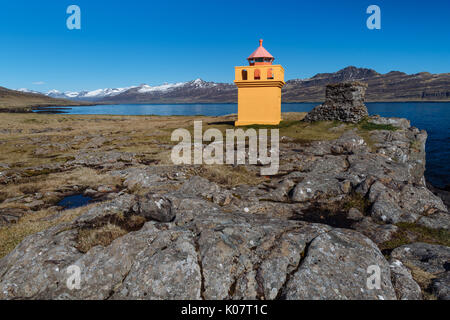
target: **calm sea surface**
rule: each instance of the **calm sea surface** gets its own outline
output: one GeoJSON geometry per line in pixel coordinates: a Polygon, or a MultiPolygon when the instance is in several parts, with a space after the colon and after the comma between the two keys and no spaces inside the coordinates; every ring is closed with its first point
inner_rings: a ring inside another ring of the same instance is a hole
{"type": "MultiPolygon", "coordinates": [[[[426,130],[429,136],[427,142],[427,164],[426,177],[433,185],[442,187],[450,185],[450,103],[417,103],[408,102],[404,103],[366,103],[370,114],[377,114],[388,117],[399,117],[408,118],[413,126],[426,130]]],[[[123,115],[197,115],[216,116],[237,113],[237,104],[179,104],[169,105],[105,105],[84,107],[64,108],[64,111],[68,114],[92,114],[123,115]]],[[[296,103],[294,104],[282,104],[282,112],[301,112],[310,111],[318,103],[296,103]]]]}

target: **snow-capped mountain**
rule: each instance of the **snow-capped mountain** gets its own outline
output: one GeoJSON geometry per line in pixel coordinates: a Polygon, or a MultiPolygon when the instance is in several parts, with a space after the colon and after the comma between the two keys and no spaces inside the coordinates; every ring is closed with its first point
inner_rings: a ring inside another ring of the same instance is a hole
{"type": "Polygon", "coordinates": [[[27,93],[31,93],[38,94],[42,94],[42,93],[37,91],[31,90],[25,88],[22,88],[15,90],[20,92],[27,93]]]}
{"type": "Polygon", "coordinates": [[[109,88],[105,89],[99,89],[91,91],[83,91],[79,92],[69,91],[62,92],[57,90],[51,90],[47,92],[40,92],[23,88],[15,90],[26,93],[30,93],[43,94],[49,97],[55,98],[59,98],[75,100],[83,100],[92,101],[101,99],[107,97],[111,97],[119,94],[135,87],[128,87],[126,88],[117,88],[113,89],[109,88]]]}
{"type": "Polygon", "coordinates": [[[201,79],[196,80],[171,84],[165,84],[157,86],[141,85],[114,96],[104,98],[101,102],[110,103],[193,103],[202,102],[204,103],[222,101],[220,102],[233,102],[237,97],[237,90],[235,84],[208,82],[201,79]]]}
{"type": "Polygon", "coordinates": [[[189,82],[169,83],[165,83],[161,85],[153,86],[142,84],[138,86],[133,86],[122,88],[113,88],[99,89],[91,91],[85,91],[75,92],[69,91],[63,92],[56,90],[52,90],[43,93],[22,88],[16,90],[22,92],[39,93],[54,98],[61,98],[73,100],[77,100],[97,102],[107,102],[116,103],[116,100],[124,101],[129,103],[133,103],[142,101],[146,102],[148,100],[153,101],[155,97],[160,97],[163,95],[180,93],[182,95],[190,95],[194,91],[204,91],[213,88],[218,88],[222,86],[228,87],[231,89],[236,89],[231,84],[222,84],[211,82],[207,82],[201,79],[197,79],[189,82]]]}
{"type": "Polygon", "coordinates": [[[216,87],[218,84],[211,82],[207,82],[199,79],[187,82],[171,83],[165,83],[161,85],[153,86],[142,84],[138,86],[133,86],[122,88],[112,88],[100,89],[89,91],[82,91],[78,92],[72,91],[67,91],[63,92],[56,90],[51,90],[47,92],[41,92],[30,90],[25,88],[17,89],[17,91],[42,94],[54,98],[61,98],[75,100],[97,101],[111,98],[130,91],[130,93],[147,95],[157,93],[166,93],[177,89],[186,88],[198,88],[196,89],[216,87]]]}
{"type": "Polygon", "coordinates": [[[207,82],[201,79],[197,79],[189,82],[181,82],[172,84],[166,83],[162,85],[156,86],[149,86],[145,84],[141,85],[137,91],[137,92],[141,93],[158,92],[167,92],[175,90],[175,89],[184,87],[203,88],[213,87],[217,86],[217,83],[211,82],[207,82]]]}
{"type": "MultiPolygon", "coordinates": [[[[450,73],[440,74],[421,73],[410,75],[397,71],[381,74],[369,69],[350,66],[333,73],[321,73],[309,78],[288,80],[283,88],[283,102],[319,102],[325,99],[325,85],[332,83],[350,81],[361,81],[369,84],[366,96],[367,101],[391,101],[450,100],[450,73]]],[[[235,103],[237,99],[237,87],[231,83],[222,83],[208,82],[201,79],[197,79],[192,81],[175,83],[167,83],[155,86],[144,84],[122,88],[75,92],[61,92],[53,90],[43,94],[52,97],[87,102],[112,104],[181,103],[235,103]]],[[[23,92],[37,93],[37,92],[25,89],[18,89],[23,92]]]]}
{"type": "Polygon", "coordinates": [[[51,97],[56,98],[62,98],[76,100],[84,100],[93,101],[101,99],[107,97],[111,97],[117,95],[130,89],[135,87],[127,87],[125,88],[113,88],[99,89],[91,91],[72,92],[72,91],[61,92],[57,90],[52,90],[45,93],[44,94],[51,97]]]}

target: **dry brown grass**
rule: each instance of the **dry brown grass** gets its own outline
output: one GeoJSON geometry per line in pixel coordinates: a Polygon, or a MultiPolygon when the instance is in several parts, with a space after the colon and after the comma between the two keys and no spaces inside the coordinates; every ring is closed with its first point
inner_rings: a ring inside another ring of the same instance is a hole
{"type": "MultiPolygon", "coordinates": [[[[291,112],[291,113],[282,113],[283,118],[282,122],[277,126],[255,125],[241,127],[241,129],[246,130],[250,128],[257,130],[262,129],[279,129],[279,133],[280,137],[285,136],[292,138],[298,142],[306,142],[337,139],[345,130],[356,127],[354,125],[348,124],[344,125],[338,130],[333,131],[329,129],[342,125],[340,122],[324,121],[312,123],[308,123],[300,121],[305,117],[306,113],[299,113],[291,112]]],[[[220,130],[224,135],[227,129],[236,129],[233,124],[235,117],[233,116],[227,116],[211,119],[206,117],[203,121],[202,129],[205,131],[211,128],[215,128],[220,130]]],[[[191,121],[184,121],[182,126],[190,131],[193,137],[193,119],[188,119],[191,121]]]]}
{"type": "MultiPolygon", "coordinates": [[[[121,184],[121,179],[118,177],[112,176],[106,173],[98,173],[96,170],[88,168],[77,168],[72,171],[52,173],[44,177],[38,177],[30,178],[28,182],[17,184],[8,184],[2,188],[3,197],[8,198],[17,197],[23,195],[37,193],[37,192],[44,193],[48,191],[54,191],[65,187],[66,186],[70,187],[75,185],[80,187],[81,189],[86,188],[95,188],[101,185],[112,185],[112,186],[121,184]]],[[[0,204],[0,208],[2,208],[4,204],[0,204]]]]}
{"type": "Polygon", "coordinates": [[[430,287],[432,283],[432,282],[436,277],[436,276],[430,273],[425,271],[410,263],[404,263],[404,264],[410,271],[413,278],[417,283],[420,287],[422,292],[423,298],[426,300],[437,300],[437,297],[431,293],[430,287]]]}
{"type": "Polygon", "coordinates": [[[47,210],[41,210],[30,215],[27,215],[21,218],[19,223],[0,228],[0,259],[14,249],[23,239],[30,235],[47,229],[51,227],[62,223],[71,221],[84,213],[94,205],[90,205],[85,207],[68,210],[61,213],[47,210]],[[50,219],[48,218],[54,215],[54,219],[50,219]]]}
{"type": "Polygon", "coordinates": [[[422,289],[430,288],[429,287],[432,282],[436,277],[436,276],[421,269],[410,263],[405,263],[405,266],[410,270],[412,275],[414,279],[419,285],[422,289]]]}
{"type": "Polygon", "coordinates": [[[133,215],[125,217],[122,213],[115,217],[114,222],[107,222],[107,223],[95,228],[79,229],[77,240],[77,249],[81,252],[86,253],[92,248],[100,245],[104,247],[108,246],[116,239],[123,236],[129,232],[139,230],[143,226],[146,221],[144,217],[136,215],[133,215]]]}
{"type": "MultiPolygon", "coordinates": [[[[74,137],[90,135],[94,137],[101,136],[112,140],[96,150],[114,150],[126,152],[146,153],[154,159],[158,159],[158,154],[162,152],[167,154],[166,150],[159,145],[164,144],[176,144],[170,141],[171,132],[177,128],[193,126],[194,117],[124,116],[92,115],[58,115],[36,114],[13,114],[5,113],[0,116],[0,128],[7,131],[4,133],[0,132],[0,137],[2,152],[0,156],[0,162],[5,163],[12,167],[21,167],[34,166],[56,162],[64,162],[73,157],[91,138],[81,139],[80,143],[74,143],[74,137]],[[48,154],[37,157],[34,153],[41,143],[67,143],[72,147],[65,151],[50,150],[48,154]],[[122,142],[123,136],[129,139],[122,142]]],[[[217,121],[217,117],[202,117],[204,123],[217,121]]]]}
{"type": "Polygon", "coordinates": [[[114,224],[109,223],[99,228],[93,229],[84,229],[80,230],[78,234],[77,245],[77,249],[81,252],[86,253],[92,248],[99,245],[106,247],[110,244],[116,239],[128,233],[126,230],[114,224]]]}
{"type": "MultiPolygon", "coordinates": [[[[73,115],[21,114],[4,113],[0,117],[0,149],[0,163],[5,163],[14,171],[26,168],[55,163],[65,163],[73,158],[94,137],[101,136],[111,140],[90,152],[101,152],[109,150],[138,153],[140,158],[150,163],[156,161],[161,164],[171,164],[170,156],[171,146],[178,143],[170,141],[172,130],[184,127],[192,132],[194,120],[203,120],[203,129],[216,128],[223,132],[227,129],[234,129],[233,123],[237,115],[213,117],[174,116],[170,117],[146,116],[73,115]],[[65,144],[69,146],[65,151],[51,149],[45,154],[36,156],[35,151],[45,143],[54,144],[65,144]]],[[[14,197],[67,189],[75,185],[84,188],[93,188],[103,185],[114,186],[123,183],[119,178],[87,168],[78,168],[63,172],[52,172],[51,170],[31,171],[17,183],[3,186],[0,195],[0,208],[11,207],[19,208],[24,206],[18,201],[6,204],[1,201],[14,197]]],[[[304,123],[300,121],[306,113],[285,113],[283,117],[283,121],[279,126],[266,128],[280,128],[280,137],[287,136],[300,143],[321,140],[329,140],[338,138],[344,130],[358,126],[345,125],[337,130],[328,130],[342,124],[335,122],[304,123]]],[[[0,256],[4,255],[26,236],[81,214],[85,208],[66,211],[56,220],[48,221],[39,219],[55,213],[47,210],[38,211],[19,220],[18,224],[0,229],[0,256]]],[[[250,171],[243,166],[209,166],[193,167],[193,172],[219,184],[230,187],[242,184],[256,185],[265,179],[257,174],[260,170],[250,171]]],[[[368,132],[361,131],[365,136],[368,140],[368,132]]],[[[251,126],[257,128],[264,128],[264,126],[251,126]]],[[[47,204],[51,199],[45,198],[47,204]]]]}
{"type": "MultiPolygon", "coordinates": [[[[0,128],[10,131],[12,133],[0,133],[0,139],[4,142],[1,147],[3,151],[0,155],[0,161],[14,167],[21,167],[34,166],[56,162],[64,162],[71,158],[88,142],[90,138],[82,139],[78,143],[74,143],[74,137],[91,135],[95,137],[102,136],[112,140],[97,149],[98,151],[107,150],[113,150],[140,153],[145,154],[149,159],[162,160],[164,164],[168,161],[170,153],[164,146],[177,144],[169,139],[173,130],[179,128],[185,128],[193,132],[193,120],[199,120],[199,117],[186,116],[176,117],[84,115],[11,114],[3,114],[0,118],[0,128]],[[70,148],[66,151],[50,150],[46,155],[36,156],[34,153],[40,144],[44,142],[54,144],[69,144],[70,148]],[[123,136],[129,140],[122,141],[123,136]]],[[[328,130],[341,124],[329,121],[309,124],[300,121],[306,113],[285,113],[283,117],[283,122],[278,126],[266,128],[280,128],[280,136],[288,136],[299,142],[336,139],[346,129],[353,125],[346,125],[336,131],[328,130]]],[[[224,132],[228,129],[234,129],[233,122],[237,116],[225,116],[221,117],[201,117],[204,131],[210,128],[216,128],[224,132]]],[[[250,126],[256,128],[265,128],[264,126],[250,126]]]]}

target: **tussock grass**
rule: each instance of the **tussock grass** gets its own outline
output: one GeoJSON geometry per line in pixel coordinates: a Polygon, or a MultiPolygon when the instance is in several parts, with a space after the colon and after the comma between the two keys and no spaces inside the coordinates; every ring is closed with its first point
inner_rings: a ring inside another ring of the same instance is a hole
{"type": "Polygon", "coordinates": [[[145,224],[146,220],[144,217],[136,215],[126,217],[122,214],[118,214],[112,222],[110,221],[96,228],[87,228],[79,230],[77,238],[77,248],[80,252],[85,253],[89,251],[92,248],[99,245],[105,247],[111,244],[116,239],[123,236],[129,232],[139,230],[145,224]]]}
{"type": "MultiPolygon", "coordinates": [[[[19,184],[9,184],[2,188],[4,198],[10,198],[28,194],[33,194],[38,192],[42,193],[57,190],[66,186],[79,186],[81,189],[86,188],[95,188],[101,185],[121,185],[121,179],[110,175],[106,173],[102,174],[91,168],[78,168],[72,171],[55,173],[50,174],[44,179],[41,177],[34,177],[29,179],[29,181],[19,184]]],[[[2,204],[0,204],[0,208],[3,208],[2,204]]]]}
{"type": "Polygon", "coordinates": [[[344,201],[343,208],[345,211],[349,211],[350,209],[354,208],[358,209],[362,214],[367,213],[371,205],[369,200],[360,194],[356,192],[354,192],[349,195],[348,195],[344,201]]]}
{"type": "Polygon", "coordinates": [[[114,224],[110,223],[106,225],[96,229],[84,229],[79,231],[78,235],[77,244],[77,248],[80,252],[85,253],[89,251],[92,248],[99,245],[106,247],[113,241],[118,238],[128,233],[126,230],[114,224]]]}
{"type": "Polygon", "coordinates": [[[425,271],[410,263],[404,263],[404,264],[410,271],[413,278],[421,288],[423,296],[425,300],[436,300],[437,298],[432,294],[431,293],[430,287],[432,283],[432,282],[436,277],[436,276],[430,273],[425,271]]]}
{"type": "Polygon", "coordinates": [[[89,205],[84,207],[63,211],[60,215],[58,212],[46,210],[41,210],[32,214],[22,217],[18,224],[13,224],[0,228],[0,259],[10,252],[23,240],[30,235],[47,229],[53,226],[66,222],[70,222],[90,209],[94,205],[89,205]],[[54,219],[50,219],[48,218],[54,215],[54,219]]]}

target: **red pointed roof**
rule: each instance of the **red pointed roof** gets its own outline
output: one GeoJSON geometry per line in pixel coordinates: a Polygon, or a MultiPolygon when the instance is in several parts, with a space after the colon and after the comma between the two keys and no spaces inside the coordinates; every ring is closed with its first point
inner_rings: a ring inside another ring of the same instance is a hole
{"type": "Polygon", "coordinates": [[[261,40],[263,39],[259,40],[260,45],[248,58],[248,59],[257,58],[275,58],[262,46],[263,40],[261,40]]]}

